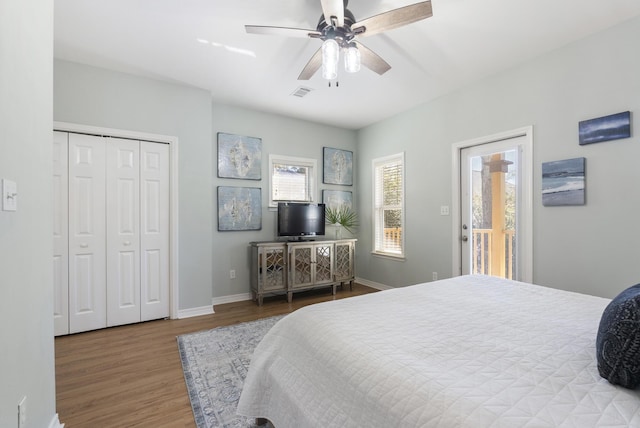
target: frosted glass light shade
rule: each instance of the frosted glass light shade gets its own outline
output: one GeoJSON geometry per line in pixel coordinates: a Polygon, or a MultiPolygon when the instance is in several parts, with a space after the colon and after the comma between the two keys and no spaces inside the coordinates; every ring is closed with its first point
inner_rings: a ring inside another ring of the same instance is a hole
{"type": "Polygon", "coordinates": [[[339,57],[339,45],[334,39],[328,39],[323,42],[322,49],[322,77],[328,80],[334,80],[337,76],[337,68],[339,57]]]}
{"type": "Polygon", "coordinates": [[[354,45],[348,47],[345,51],[344,59],[345,61],[345,70],[350,73],[354,73],[359,71],[361,66],[361,59],[359,49],[354,45]]]}

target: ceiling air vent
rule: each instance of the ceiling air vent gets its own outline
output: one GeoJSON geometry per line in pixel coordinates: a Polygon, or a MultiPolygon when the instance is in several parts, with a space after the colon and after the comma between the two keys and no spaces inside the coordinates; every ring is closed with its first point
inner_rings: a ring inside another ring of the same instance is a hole
{"type": "Polygon", "coordinates": [[[303,86],[299,87],[291,94],[291,95],[302,98],[303,97],[310,93],[313,89],[306,87],[301,87],[303,86]]]}

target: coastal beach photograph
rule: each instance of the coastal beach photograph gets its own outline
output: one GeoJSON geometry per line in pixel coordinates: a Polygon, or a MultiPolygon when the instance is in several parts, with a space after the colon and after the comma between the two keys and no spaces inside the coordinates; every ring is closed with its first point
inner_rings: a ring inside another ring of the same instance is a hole
{"type": "Polygon", "coordinates": [[[630,111],[627,111],[611,115],[579,122],[579,144],[582,145],[595,143],[625,138],[629,138],[631,134],[630,127],[630,111]]]}
{"type": "Polygon", "coordinates": [[[544,206],[558,206],[581,205],[585,205],[585,157],[577,158],[542,163],[542,201],[544,206]]]}

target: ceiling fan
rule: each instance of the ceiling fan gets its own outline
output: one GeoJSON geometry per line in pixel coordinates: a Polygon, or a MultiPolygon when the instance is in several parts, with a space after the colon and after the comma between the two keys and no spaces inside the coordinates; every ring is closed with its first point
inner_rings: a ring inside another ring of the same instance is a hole
{"type": "Polygon", "coordinates": [[[391,67],[387,62],[374,52],[356,40],[355,38],[369,36],[400,27],[432,16],[432,10],[431,1],[425,1],[392,10],[361,20],[357,22],[351,11],[347,9],[348,0],[321,0],[323,13],[320,18],[316,30],[282,27],[249,25],[245,26],[247,33],[284,36],[317,38],[323,41],[321,48],[317,50],[298,76],[298,80],[309,80],[321,67],[323,78],[330,80],[337,78],[337,66],[341,49],[344,53],[346,72],[358,72],[361,64],[380,75],[388,71],[391,67]]]}

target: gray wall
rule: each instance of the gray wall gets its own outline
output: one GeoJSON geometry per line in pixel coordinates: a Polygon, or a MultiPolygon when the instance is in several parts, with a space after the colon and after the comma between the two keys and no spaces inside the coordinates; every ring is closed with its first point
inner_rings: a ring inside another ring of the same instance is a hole
{"type": "MultiPolygon", "coordinates": [[[[225,297],[249,293],[248,242],[256,240],[270,240],[275,238],[275,212],[267,209],[268,197],[268,153],[319,159],[318,166],[322,166],[322,147],[327,146],[354,150],[356,143],[356,132],[265,113],[214,103],[210,94],[203,90],[64,61],[56,60],[54,78],[54,119],[58,121],[175,136],[179,137],[179,263],[180,309],[197,308],[210,305],[213,297],[225,297]],[[221,179],[217,178],[217,131],[262,138],[263,144],[263,179],[259,181],[221,179]],[[263,204],[263,227],[261,231],[232,232],[218,232],[216,190],[219,185],[233,186],[262,187],[263,204]],[[228,272],[232,269],[236,269],[236,278],[232,280],[228,272]]],[[[319,188],[337,188],[321,184],[322,174],[319,170],[319,188]]]]}
{"type": "MultiPolygon", "coordinates": [[[[276,232],[276,211],[268,208],[268,154],[318,159],[318,199],[322,198],[322,189],[344,190],[355,191],[357,182],[351,187],[327,185],[322,184],[322,148],[326,146],[354,151],[356,143],[356,132],[270,114],[213,103],[213,117],[214,139],[218,131],[261,138],[263,146],[262,181],[252,181],[217,178],[216,169],[212,171],[213,190],[219,186],[262,187],[263,223],[261,231],[226,232],[217,232],[217,216],[215,221],[213,238],[214,250],[214,280],[213,289],[214,297],[226,296],[249,292],[249,272],[248,241],[274,240],[276,232]],[[236,269],[237,279],[229,279],[229,269],[236,269]]],[[[218,215],[214,209],[213,216],[218,215]]]]}
{"type": "MultiPolygon", "coordinates": [[[[451,144],[528,125],[534,125],[534,281],[541,284],[610,297],[639,278],[634,262],[637,255],[632,245],[640,236],[634,225],[634,210],[640,205],[632,184],[640,178],[634,163],[640,148],[636,138],[581,147],[577,143],[577,121],[626,110],[638,111],[640,62],[632,53],[640,32],[640,20],[635,19],[387,120],[355,132],[216,103],[206,91],[61,61],[55,61],[54,110],[55,120],[178,136],[180,140],[180,309],[208,306],[213,298],[243,294],[249,292],[247,243],[254,240],[269,240],[275,237],[275,213],[267,209],[268,153],[317,158],[321,167],[322,147],[327,146],[353,150],[356,164],[353,190],[361,221],[357,257],[357,276],[393,287],[428,281],[435,270],[442,277],[451,276],[451,217],[441,216],[438,207],[451,204],[451,144]],[[402,151],[407,153],[407,261],[401,262],[371,256],[371,159],[402,151]],[[542,208],[540,200],[540,163],[579,156],[587,157],[587,206],[580,207],[542,208]],[[234,133],[263,138],[263,181],[218,179],[216,171],[216,132],[234,133]],[[263,230],[250,232],[217,232],[216,187],[221,185],[261,187],[263,199],[263,230]],[[229,279],[229,269],[236,269],[237,279],[229,279]]],[[[320,188],[348,189],[320,184],[320,188]]]]}
{"type": "Polygon", "coordinates": [[[212,167],[211,120],[211,99],[208,92],[198,89],[139,77],[74,63],[56,60],[54,66],[54,119],[58,121],[173,136],[178,137],[179,163],[179,282],[180,286],[179,301],[180,309],[203,307],[211,304],[212,262],[212,245],[210,237],[212,232],[213,222],[211,215],[213,208],[209,178],[212,167]]]}
{"type": "MultiPolygon", "coordinates": [[[[637,226],[637,212],[640,207],[640,169],[637,161],[640,157],[640,144],[636,135],[640,116],[640,58],[635,53],[640,35],[640,19],[636,18],[613,28],[567,46],[522,65],[397,116],[361,130],[358,136],[359,212],[366,215],[371,209],[371,159],[405,150],[407,158],[407,222],[406,261],[398,262],[373,256],[368,252],[372,247],[370,233],[361,233],[357,258],[358,276],[387,285],[400,286],[429,281],[433,271],[440,272],[440,277],[451,276],[451,217],[441,216],[438,207],[451,204],[451,144],[529,125],[534,126],[534,252],[534,283],[608,297],[612,297],[627,286],[640,282],[639,250],[640,230],[637,226]],[[587,173],[587,205],[578,207],[543,207],[541,203],[541,162],[585,156],[587,173]],[[578,146],[578,121],[627,110],[632,111],[632,138],[585,146],[578,146]]],[[[371,231],[371,216],[363,216],[362,232],[371,231]]]]}
{"type": "Polygon", "coordinates": [[[0,177],[17,182],[18,208],[16,212],[0,212],[0,335],[1,339],[0,364],[0,427],[17,428],[17,406],[22,397],[27,396],[27,424],[32,427],[48,427],[55,417],[55,390],[53,324],[53,293],[51,248],[53,227],[50,213],[52,209],[51,183],[52,163],[51,135],[52,117],[53,33],[53,2],[44,0],[3,0],[0,5],[0,177]]]}

